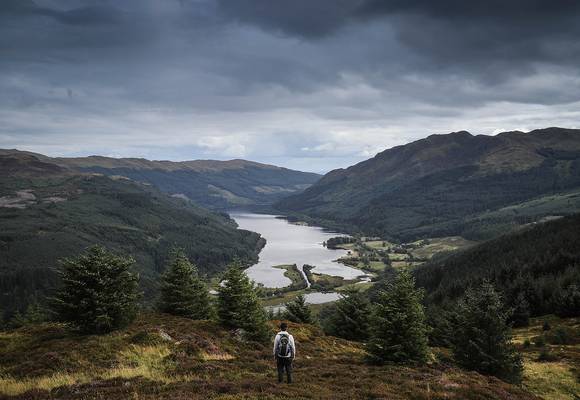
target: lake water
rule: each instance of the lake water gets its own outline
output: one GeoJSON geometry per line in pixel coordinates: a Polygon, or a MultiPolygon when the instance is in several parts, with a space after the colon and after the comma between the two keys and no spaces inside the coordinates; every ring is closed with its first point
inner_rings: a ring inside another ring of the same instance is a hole
{"type": "Polygon", "coordinates": [[[295,264],[301,269],[304,264],[316,266],[311,272],[343,277],[347,279],[353,279],[365,274],[361,271],[341,264],[335,261],[346,254],[346,250],[335,250],[324,247],[323,242],[340,234],[329,232],[319,227],[291,224],[287,220],[278,218],[274,215],[258,214],[242,212],[230,212],[231,217],[238,223],[240,228],[260,233],[268,242],[259,255],[259,262],[247,269],[248,276],[256,282],[262,284],[266,287],[284,287],[292,283],[284,274],[285,270],[274,268],[272,266],[287,264],[295,264]]]}

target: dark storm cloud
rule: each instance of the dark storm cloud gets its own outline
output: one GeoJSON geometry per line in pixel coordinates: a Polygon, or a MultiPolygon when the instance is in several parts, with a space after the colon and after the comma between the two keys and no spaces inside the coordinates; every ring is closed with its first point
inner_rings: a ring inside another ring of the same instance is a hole
{"type": "Polygon", "coordinates": [[[388,19],[396,28],[399,39],[411,50],[415,51],[436,63],[433,67],[453,66],[457,62],[464,64],[482,64],[498,73],[500,69],[521,60],[528,62],[537,61],[550,61],[569,62],[576,61],[580,51],[579,41],[580,29],[580,2],[573,0],[500,0],[478,1],[448,0],[321,0],[317,1],[301,0],[290,1],[278,0],[218,0],[220,8],[223,14],[237,21],[256,25],[260,28],[308,39],[324,38],[349,25],[361,25],[377,19],[388,19]],[[500,63],[499,68],[494,68],[494,63],[500,63]]]}
{"type": "Polygon", "coordinates": [[[0,0],[0,147],[19,147],[56,154],[98,153],[165,158],[213,158],[246,157],[301,168],[321,170],[345,165],[371,155],[381,149],[432,133],[468,129],[477,133],[551,125],[570,125],[579,118],[580,76],[577,66],[580,61],[580,1],[329,0],[0,0]]]}

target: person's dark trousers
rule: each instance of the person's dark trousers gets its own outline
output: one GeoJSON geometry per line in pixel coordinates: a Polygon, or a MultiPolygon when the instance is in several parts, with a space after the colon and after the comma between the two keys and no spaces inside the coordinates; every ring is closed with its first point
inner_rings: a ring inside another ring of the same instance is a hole
{"type": "Polygon", "coordinates": [[[287,381],[288,383],[292,383],[292,360],[291,358],[287,358],[277,357],[278,382],[281,383],[283,382],[284,370],[286,373],[287,377],[287,381]]]}

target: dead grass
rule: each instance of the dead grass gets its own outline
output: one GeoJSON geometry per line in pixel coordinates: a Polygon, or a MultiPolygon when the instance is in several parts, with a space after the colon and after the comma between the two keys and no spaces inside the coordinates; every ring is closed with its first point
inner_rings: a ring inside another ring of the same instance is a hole
{"type": "Polygon", "coordinates": [[[561,319],[555,316],[550,315],[544,317],[531,319],[529,327],[515,329],[514,334],[514,341],[520,348],[524,357],[524,387],[546,400],[577,400],[580,395],[580,318],[561,319]],[[560,328],[569,333],[570,343],[566,345],[558,344],[553,344],[555,334],[560,328]],[[538,359],[542,351],[552,354],[556,361],[550,362],[540,362],[538,359]],[[547,331],[543,330],[544,321],[548,323],[551,329],[547,331]],[[536,342],[542,342],[546,343],[540,346],[535,345],[536,342]],[[524,346],[524,342],[529,342],[528,347],[524,346]]]}
{"type": "MultiPolygon", "coordinates": [[[[369,366],[364,361],[365,351],[363,345],[324,335],[316,326],[290,324],[290,330],[297,341],[298,355],[295,364],[295,385],[277,385],[270,344],[240,342],[234,335],[211,322],[195,321],[158,314],[145,314],[126,330],[102,336],[78,336],[57,325],[44,325],[23,329],[0,335],[0,392],[15,399],[154,399],[411,399],[535,399],[527,390],[509,385],[496,379],[438,364],[423,367],[385,366],[369,366]],[[41,360],[48,354],[60,362],[51,368],[41,360]],[[163,338],[154,336],[163,331],[163,338]]],[[[277,323],[272,322],[272,334],[277,323]]]]}

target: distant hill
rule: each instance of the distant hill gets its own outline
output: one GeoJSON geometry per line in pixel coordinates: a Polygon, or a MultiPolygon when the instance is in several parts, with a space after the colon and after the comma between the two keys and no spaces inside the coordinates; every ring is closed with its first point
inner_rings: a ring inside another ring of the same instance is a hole
{"type": "Polygon", "coordinates": [[[309,218],[313,221],[337,228],[404,240],[437,236],[461,235],[473,239],[487,239],[518,225],[552,215],[564,215],[580,211],[580,199],[577,194],[580,189],[580,130],[556,128],[549,128],[528,132],[506,132],[495,136],[473,135],[465,131],[433,136],[386,150],[367,160],[348,168],[331,171],[315,184],[302,193],[290,196],[278,202],[275,207],[298,218],[309,218]],[[551,200],[542,202],[541,197],[551,200]]]}
{"type": "Polygon", "coordinates": [[[302,191],[314,183],[320,178],[319,174],[296,171],[271,165],[242,160],[219,161],[213,160],[199,160],[179,162],[163,161],[154,161],[138,158],[114,158],[95,156],[80,158],[52,158],[37,154],[12,150],[0,150],[0,154],[22,157],[35,157],[41,162],[54,165],[69,171],[99,173],[110,176],[124,176],[136,181],[152,184],[162,191],[178,197],[187,198],[204,207],[215,209],[229,209],[233,208],[267,206],[288,195],[302,191]]]}
{"type": "Polygon", "coordinates": [[[427,303],[440,306],[454,301],[463,295],[468,287],[480,284],[484,279],[488,279],[505,295],[508,306],[517,307],[522,298],[528,303],[530,315],[535,316],[558,312],[563,292],[573,284],[580,289],[580,213],[544,223],[532,224],[515,233],[508,234],[453,254],[443,259],[435,260],[418,267],[413,271],[418,285],[426,289],[427,303]]]}
{"type": "Polygon", "coordinates": [[[124,178],[89,174],[80,174],[29,154],[0,154],[0,310],[8,314],[45,295],[56,280],[54,269],[59,258],[77,254],[92,244],[102,244],[116,251],[133,255],[137,261],[136,268],[141,273],[145,301],[151,302],[155,294],[156,280],[170,247],[174,245],[182,246],[204,274],[214,275],[219,272],[235,257],[254,261],[263,243],[258,234],[237,229],[235,222],[227,216],[214,213],[179,198],[173,198],[153,187],[124,178]]]}

